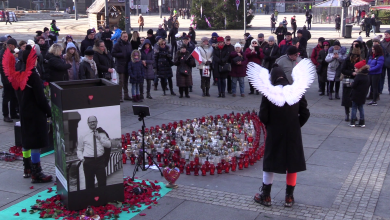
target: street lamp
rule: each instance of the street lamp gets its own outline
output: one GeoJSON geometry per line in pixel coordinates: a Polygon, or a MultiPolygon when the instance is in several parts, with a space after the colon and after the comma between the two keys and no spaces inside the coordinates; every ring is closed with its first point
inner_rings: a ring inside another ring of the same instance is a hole
{"type": "Polygon", "coordinates": [[[348,8],[351,4],[351,0],[343,0],[341,1],[342,5],[342,26],[341,24],[342,32],[342,37],[345,37],[345,30],[346,20],[348,9],[348,8]]]}

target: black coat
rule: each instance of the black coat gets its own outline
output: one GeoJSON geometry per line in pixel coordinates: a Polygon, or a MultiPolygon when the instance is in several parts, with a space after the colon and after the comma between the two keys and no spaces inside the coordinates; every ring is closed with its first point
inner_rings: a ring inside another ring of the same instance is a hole
{"type": "Polygon", "coordinates": [[[44,66],[45,68],[45,72],[49,77],[48,81],[50,82],[61,81],[65,81],[69,80],[68,69],[73,67],[69,64],[66,64],[64,60],[62,58],[51,53],[48,53],[45,58],[46,62],[48,63],[44,66]]]}
{"type": "Polygon", "coordinates": [[[115,44],[111,54],[112,54],[112,56],[116,58],[116,63],[115,68],[118,74],[127,74],[127,70],[128,62],[129,64],[131,58],[132,48],[130,42],[126,42],[121,39],[120,38],[116,44],[115,44]]]}
{"type": "Polygon", "coordinates": [[[275,63],[276,59],[280,57],[279,50],[278,45],[277,47],[276,41],[273,46],[268,45],[268,46],[263,49],[264,57],[264,63],[263,67],[268,69],[270,71],[272,67],[273,64],[275,63]]]}
{"type": "Polygon", "coordinates": [[[176,44],[176,38],[175,36],[178,32],[178,28],[173,27],[169,32],[168,39],[168,43],[171,43],[171,45],[176,44]]]}
{"type": "Polygon", "coordinates": [[[366,28],[371,26],[371,18],[367,18],[369,17],[365,18],[364,19],[364,25],[366,28]]]}
{"type": "Polygon", "coordinates": [[[197,44],[196,39],[195,41],[196,37],[196,32],[194,31],[190,32],[189,31],[187,35],[190,37],[190,41],[194,44],[197,44]]]}
{"type": "Polygon", "coordinates": [[[364,105],[366,100],[366,96],[368,92],[370,85],[370,83],[368,73],[369,66],[365,64],[365,66],[361,68],[355,77],[354,81],[352,84],[351,100],[357,104],[360,105],[364,105]]]}
{"type": "MultiPolygon", "coordinates": [[[[348,58],[344,60],[341,66],[341,72],[344,76],[344,78],[348,78],[352,79],[356,78],[351,74],[354,72],[354,64],[356,63],[352,63],[350,60],[350,58],[348,58]]],[[[352,105],[352,103],[350,97],[352,89],[351,87],[347,87],[344,83],[343,86],[342,100],[341,105],[347,107],[351,107],[352,105]]]]}
{"type": "Polygon", "coordinates": [[[328,53],[324,50],[321,50],[319,53],[317,60],[317,62],[320,64],[317,67],[317,72],[320,82],[327,82],[327,71],[329,63],[325,61],[325,59],[328,53]]]}
{"type": "Polygon", "coordinates": [[[286,32],[287,34],[287,29],[282,26],[283,27],[278,26],[275,31],[276,36],[277,34],[277,38],[278,42],[276,43],[280,44],[281,41],[284,40],[285,36],[286,32]]]}
{"type": "Polygon", "coordinates": [[[95,62],[98,70],[98,74],[99,78],[103,78],[104,76],[103,74],[108,72],[109,67],[110,68],[114,68],[114,64],[113,59],[110,53],[111,52],[106,51],[102,53],[100,53],[100,51],[98,49],[94,48],[95,53],[94,54],[93,59],[95,62]]]}
{"type": "Polygon", "coordinates": [[[341,18],[340,17],[336,17],[335,20],[335,28],[336,30],[340,30],[341,24],[341,18]]]}
{"type": "Polygon", "coordinates": [[[156,36],[160,36],[162,39],[166,39],[167,37],[167,33],[162,27],[160,30],[159,28],[156,32],[156,36]]]}
{"type": "MultiPolygon", "coordinates": [[[[99,76],[95,75],[95,71],[92,68],[90,64],[84,61],[80,63],[79,70],[79,78],[80,80],[87,79],[94,79],[98,77],[99,76]]],[[[87,59],[86,57],[85,59],[87,59]]]]}
{"type": "Polygon", "coordinates": [[[20,115],[22,139],[22,147],[26,149],[36,149],[48,147],[47,118],[51,116],[51,112],[50,107],[46,98],[44,94],[42,82],[39,75],[34,68],[27,82],[27,85],[23,91],[18,91],[20,99],[19,98],[20,108],[20,115]]]}
{"type": "Polygon", "coordinates": [[[306,170],[306,167],[301,132],[301,128],[307,121],[310,116],[309,110],[307,107],[307,101],[303,95],[299,102],[291,106],[286,103],[283,107],[279,107],[270,102],[265,96],[263,96],[259,115],[260,120],[266,126],[267,134],[264,157],[263,167],[263,171],[270,172],[281,173],[285,174],[288,169],[289,174],[306,170]]]}
{"type": "Polygon", "coordinates": [[[302,30],[302,37],[306,39],[306,41],[310,40],[311,38],[311,34],[309,30],[308,30],[304,27],[302,30]]]}
{"type": "Polygon", "coordinates": [[[192,74],[192,67],[196,66],[194,57],[191,56],[189,51],[187,51],[184,54],[179,51],[178,50],[175,56],[174,65],[178,66],[177,67],[176,74],[176,85],[179,87],[188,87],[193,85],[192,74]],[[188,76],[183,75],[178,71],[182,68],[188,70],[188,76]]]}
{"type": "Polygon", "coordinates": [[[141,44],[140,39],[140,37],[138,37],[136,41],[131,40],[130,42],[133,49],[134,48],[136,51],[138,49],[141,44]]]}
{"type": "Polygon", "coordinates": [[[85,50],[89,47],[93,48],[95,40],[96,39],[89,39],[87,35],[84,40],[81,42],[80,51],[80,55],[83,56],[84,56],[84,54],[85,50]]]}
{"type": "Polygon", "coordinates": [[[229,72],[220,73],[219,71],[219,67],[221,64],[221,66],[228,62],[230,57],[229,48],[225,45],[222,50],[218,48],[218,46],[217,45],[213,51],[213,74],[214,78],[227,78],[227,77],[229,74],[229,72]]]}
{"type": "MultiPolygon", "coordinates": [[[[253,37],[251,37],[250,34],[246,41],[244,46],[243,51],[245,52],[248,47],[249,49],[250,44],[251,46],[251,42],[253,39],[253,37]]],[[[218,46],[214,47],[217,48],[217,47],[218,46]]]]}
{"type": "Polygon", "coordinates": [[[4,71],[2,62],[3,60],[3,58],[5,51],[4,47],[0,52],[0,69],[1,81],[4,87],[12,88],[12,86],[8,79],[8,77],[6,77],[4,71]]]}
{"type": "Polygon", "coordinates": [[[166,45],[164,49],[160,48],[161,47],[157,45],[154,49],[154,56],[156,67],[156,72],[158,77],[161,78],[172,78],[173,76],[173,74],[171,66],[173,66],[173,63],[171,54],[170,49],[168,45],[166,45]]]}
{"type": "Polygon", "coordinates": [[[112,51],[113,43],[111,40],[105,40],[107,39],[111,39],[111,37],[113,33],[114,32],[110,31],[108,32],[104,32],[102,33],[102,37],[101,37],[104,42],[105,45],[108,51],[109,49],[110,53],[112,51]]]}

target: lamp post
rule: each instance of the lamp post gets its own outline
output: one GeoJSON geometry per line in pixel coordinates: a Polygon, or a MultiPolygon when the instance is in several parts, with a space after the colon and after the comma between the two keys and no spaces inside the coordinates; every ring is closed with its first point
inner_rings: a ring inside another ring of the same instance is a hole
{"type": "Polygon", "coordinates": [[[159,17],[162,18],[162,0],[158,0],[159,12],[159,17]]]}
{"type": "Polygon", "coordinates": [[[125,31],[129,34],[130,34],[130,30],[131,26],[130,21],[130,7],[129,0],[125,0],[125,31]]]}
{"type": "Polygon", "coordinates": [[[351,0],[344,0],[340,3],[342,3],[342,21],[341,26],[342,30],[341,34],[342,32],[342,37],[345,37],[345,31],[346,19],[348,11],[348,8],[351,4],[351,0]]]}
{"type": "Polygon", "coordinates": [[[109,24],[109,11],[108,0],[105,0],[105,24],[106,22],[105,26],[108,26],[109,24]]]}

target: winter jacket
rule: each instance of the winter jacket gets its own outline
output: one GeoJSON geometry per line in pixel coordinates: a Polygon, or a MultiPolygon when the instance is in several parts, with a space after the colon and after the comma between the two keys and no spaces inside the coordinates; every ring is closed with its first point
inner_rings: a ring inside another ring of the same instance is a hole
{"type": "Polygon", "coordinates": [[[114,68],[114,64],[113,59],[111,53],[107,51],[107,49],[106,48],[104,52],[99,51],[101,50],[95,46],[94,45],[93,49],[95,52],[93,58],[94,62],[95,61],[98,71],[98,76],[99,78],[103,78],[105,73],[108,73],[108,69],[110,68],[114,68]]]}
{"type": "Polygon", "coordinates": [[[190,54],[194,51],[195,47],[195,46],[190,40],[187,45],[187,49],[186,47],[187,50],[190,54]]]}
{"type": "Polygon", "coordinates": [[[315,48],[313,48],[311,56],[311,60],[313,64],[317,67],[320,65],[317,61],[319,54],[319,53],[322,49],[322,46],[321,48],[318,44],[315,48]]]}
{"type": "Polygon", "coordinates": [[[260,108],[259,117],[261,122],[266,126],[267,134],[267,138],[265,144],[263,167],[263,171],[285,174],[287,171],[293,173],[306,170],[305,160],[301,132],[301,128],[307,121],[310,116],[309,110],[307,107],[307,101],[303,95],[299,102],[292,105],[291,106],[286,103],[284,106],[280,107],[275,105],[268,100],[267,97],[263,96],[260,108]]]}
{"type": "MultiPolygon", "coordinates": [[[[350,56],[348,58],[344,60],[344,61],[341,65],[341,73],[343,74],[343,78],[347,79],[354,79],[355,77],[354,75],[353,77],[354,67],[355,63],[351,63],[350,56]]],[[[350,96],[352,89],[350,86],[350,85],[343,84],[342,97],[341,105],[346,107],[350,107],[352,106],[352,102],[350,96]]]]}
{"type": "Polygon", "coordinates": [[[260,41],[262,42],[258,41],[258,42],[261,49],[264,50],[264,48],[268,46],[268,42],[264,40],[265,41],[260,41]]]}
{"type": "Polygon", "coordinates": [[[326,82],[327,80],[327,74],[328,64],[329,64],[325,59],[328,53],[328,52],[323,49],[319,52],[319,54],[317,59],[317,63],[319,64],[317,67],[317,72],[320,82],[326,82]]]}
{"type": "Polygon", "coordinates": [[[225,45],[222,49],[222,50],[217,47],[216,46],[213,52],[213,73],[215,78],[227,78],[229,72],[220,73],[219,71],[219,67],[220,65],[222,66],[229,61],[229,56],[228,49],[225,45]]]}
{"type": "Polygon", "coordinates": [[[93,48],[95,40],[96,39],[89,39],[87,35],[84,40],[81,42],[80,53],[81,56],[84,56],[85,49],[86,51],[88,47],[89,47],[93,48]]]}
{"type": "Polygon", "coordinates": [[[138,36],[136,41],[131,40],[133,39],[130,40],[131,46],[134,50],[138,49],[139,48],[141,44],[140,40],[140,36],[139,38],[138,36]]]}
{"type": "Polygon", "coordinates": [[[209,61],[209,66],[213,65],[212,64],[213,58],[213,52],[214,48],[210,45],[205,46],[203,45],[201,46],[199,46],[198,49],[202,58],[202,63],[198,65],[198,69],[203,69],[203,68],[207,61],[209,61]]]}
{"type": "Polygon", "coordinates": [[[146,62],[146,68],[144,65],[144,75],[145,79],[147,79],[151,80],[155,78],[154,68],[155,64],[154,53],[153,49],[150,46],[148,53],[145,52],[145,44],[147,44],[151,45],[150,41],[147,39],[145,39],[145,41],[141,49],[141,60],[146,62]]]}
{"type": "Polygon", "coordinates": [[[263,49],[264,57],[263,67],[268,69],[270,71],[277,58],[279,58],[280,54],[279,53],[279,48],[275,42],[273,46],[267,45],[268,46],[263,49]]]}
{"type": "Polygon", "coordinates": [[[186,87],[191,86],[193,85],[192,76],[192,67],[196,66],[194,57],[190,55],[189,51],[184,52],[186,53],[182,53],[178,50],[175,56],[174,63],[177,67],[176,72],[176,85],[179,87],[186,87]],[[184,68],[187,70],[188,76],[182,74],[178,71],[182,68],[184,68]]]}
{"type": "Polygon", "coordinates": [[[351,86],[352,88],[351,96],[351,100],[357,104],[357,105],[361,105],[365,104],[366,98],[370,85],[369,77],[368,74],[369,70],[369,66],[365,64],[365,66],[358,70],[357,74],[354,79],[354,81],[351,86]]]}
{"type": "Polygon", "coordinates": [[[98,75],[95,75],[95,71],[92,69],[91,64],[85,61],[84,60],[88,58],[84,58],[83,60],[80,64],[79,73],[79,78],[80,80],[87,79],[93,79],[98,78],[98,75]]]}
{"type": "Polygon", "coordinates": [[[196,37],[196,32],[194,31],[192,32],[188,32],[188,34],[186,34],[190,37],[190,41],[194,44],[197,44],[196,39],[195,41],[196,37]]]}
{"type": "Polygon", "coordinates": [[[340,29],[341,25],[341,18],[340,17],[336,17],[335,20],[335,29],[338,30],[340,29]]]}
{"type": "MultiPolygon", "coordinates": [[[[277,36],[278,43],[280,44],[285,37],[286,32],[287,34],[287,29],[282,26],[283,27],[278,26],[275,31],[275,33],[277,36]]],[[[280,45],[279,46],[280,48],[280,45]]]]}
{"type": "Polygon", "coordinates": [[[253,62],[261,66],[262,60],[264,57],[263,50],[261,48],[255,49],[255,52],[252,52],[251,48],[247,48],[245,52],[244,53],[247,59],[248,59],[248,63],[251,62],[253,62]]]}
{"type": "Polygon", "coordinates": [[[375,18],[371,18],[370,20],[371,26],[376,26],[377,24],[376,23],[376,19],[375,18]]]}
{"type": "Polygon", "coordinates": [[[116,58],[116,64],[115,68],[118,74],[127,74],[127,67],[131,57],[132,49],[131,45],[129,41],[123,41],[121,38],[114,46],[111,55],[116,58]]]}
{"type": "Polygon", "coordinates": [[[47,59],[47,64],[45,68],[45,73],[50,76],[49,77],[48,81],[50,82],[63,81],[68,81],[69,79],[67,70],[73,66],[69,64],[66,64],[64,60],[62,58],[51,53],[48,53],[45,58],[46,61],[47,59]]]}
{"type": "Polygon", "coordinates": [[[138,21],[139,26],[144,26],[144,18],[141,16],[139,16],[138,21]]]}
{"type": "Polygon", "coordinates": [[[232,69],[230,73],[230,76],[233,77],[245,77],[246,75],[246,67],[248,63],[248,59],[247,58],[243,52],[240,52],[242,56],[242,59],[241,64],[238,64],[232,60],[237,57],[238,57],[238,53],[235,51],[234,51],[230,53],[230,61],[232,69]]]}
{"type": "Polygon", "coordinates": [[[303,59],[300,57],[296,57],[298,58],[294,61],[289,58],[288,55],[284,55],[282,56],[276,60],[276,62],[283,70],[286,75],[289,82],[291,85],[293,82],[292,73],[292,69],[303,59]]]}
{"type": "Polygon", "coordinates": [[[175,27],[173,27],[169,32],[168,39],[168,43],[171,43],[171,45],[176,44],[176,39],[175,35],[178,33],[178,29],[175,27]]]}
{"type": "Polygon", "coordinates": [[[107,51],[108,49],[111,53],[113,45],[113,42],[110,40],[113,33],[112,31],[107,31],[109,32],[104,31],[102,34],[102,39],[104,42],[105,46],[107,49],[107,51]],[[105,39],[110,39],[108,40],[105,39]]]}
{"type": "Polygon", "coordinates": [[[68,69],[67,68],[68,76],[69,80],[78,80],[80,61],[76,62],[75,60],[75,68],[76,78],[73,77],[75,76],[73,70],[74,72],[73,61],[66,60],[66,56],[64,53],[63,58],[64,59],[66,64],[70,64],[72,67],[68,69]]]}
{"type": "Polygon", "coordinates": [[[26,149],[34,149],[45,148],[49,146],[47,128],[47,118],[51,116],[51,110],[42,88],[42,82],[38,73],[35,68],[31,70],[32,72],[27,81],[27,85],[23,91],[18,90],[17,93],[22,94],[19,96],[20,116],[20,120],[23,125],[21,128],[22,142],[22,147],[26,149]]]}
{"type": "Polygon", "coordinates": [[[285,55],[287,53],[287,49],[291,46],[293,45],[292,42],[292,40],[287,41],[286,39],[285,39],[281,41],[278,46],[279,46],[279,54],[281,55],[285,55]]]}
{"type": "Polygon", "coordinates": [[[338,52],[339,57],[336,59],[333,58],[334,54],[334,48],[333,46],[329,48],[328,53],[325,59],[325,61],[329,63],[327,71],[327,80],[330,81],[340,81],[340,76],[341,70],[340,72],[342,62],[347,58],[346,49],[345,47],[340,47],[340,49],[338,52]]]}
{"type": "Polygon", "coordinates": [[[167,32],[162,28],[160,29],[158,29],[156,33],[156,36],[160,36],[162,39],[166,39],[167,37],[167,32]]]}
{"type": "Polygon", "coordinates": [[[48,44],[44,43],[45,44],[40,45],[42,44],[37,44],[39,45],[42,56],[44,58],[48,52],[49,48],[48,44]]]}
{"type": "Polygon", "coordinates": [[[171,67],[173,64],[170,48],[167,44],[165,47],[166,48],[162,48],[158,45],[157,44],[155,48],[154,46],[154,55],[156,70],[157,76],[160,78],[172,78],[173,76],[172,68],[171,67]]]}
{"type": "Polygon", "coordinates": [[[253,39],[254,38],[250,35],[249,35],[245,43],[243,50],[245,52],[248,47],[249,49],[250,44],[251,46],[251,42],[253,39]]]}
{"type": "Polygon", "coordinates": [[[275,18],[271,18],[270,21],[272,29],[273,28],[275,28],[276,20],[275,18]]]}
{"type": "Polygon", "coordinates": [[[151,45],[155,45],[157,43],[156,38],[156,37],[157,36],[153,35],[150,37],[145,38],[148,39],[151,43],[151,45]]]}
{"type": "Polygon", "coordinates": [[[376,57],[374,58],[371,56],[366,64],[370,66],[370,69],[368,74],[371,75],[381,74],[382,72],[382,68],[384,64],[384,57],[382,56],[376,57]]]}
{"type": "Polygon", "coordinates": [[[295,30],[297,29],[296,19],[292,18],[291,17],[291,21],[290,21],[292,29],[295,30]]]}
{"type": "Polygon", "coordinates": [[[138,51],[134,50],[131,55],[131,60],[128,64],[128,72],[130,79],[130,83],[132,84],[134,83],[139,84],[143,84],[144,80],[144,75],[145,69],[141,61],[141,57],[139,57],[139,61],[135,61],[134,58],[134,53],[138,51]]]}
{"type": "Polygon", "coordinates": [[[225,47],[227,47],[227,50],[230,55],[233,51],[235,51],[235,50],[234,46],[230,44],[231,45],[226,45],[225,43],[225,47]]]}
{"type": "Polygon", "coordinates": [[[302,30],[302,37],[306,39],[307,41],[311,39],[311,35],[310,31],[306,29],[306,28],[305,26],[302,30]]]}
{"type": "Polygon", "coordinates": [[[111,41],[112,39],[114,46],[120,39],[122,31],[118,28],[119,29],[116,29],[114,34],[111,38],[111,41]]]}
{"type": "Polygon", "coordinates": [[[388,42],[387,43],[385,39],[384,38],[381,42],[381,45],[383,49],[383,53],[386,55],[387,52],[390,56],[390,41],[388,42]]]}
{"type": "Polygon", "coordinates": [[[368,28],[371,26],[371,18],[364,18],[364,25],[367,29],[368,28]]]}

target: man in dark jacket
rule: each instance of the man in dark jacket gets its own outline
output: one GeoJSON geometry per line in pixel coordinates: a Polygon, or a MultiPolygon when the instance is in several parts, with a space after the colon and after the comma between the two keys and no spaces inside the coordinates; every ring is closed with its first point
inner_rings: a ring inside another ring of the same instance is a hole
{"type": "Polygon", "coordinates": [[[3,85],[3,95],[2,110],[4,118],[4,122],[13,122],[12,118],[13,119],[19,119],[19,116],[17,115],[16,108],[18,104],[16,96],[15,91],[12,86],[8,79],[5,75],[2,62],[3,61],[4,53],[7,48],[12,52],[14,51],[17,45],[17,41],[12,38],[7,41],[6,47],[1,50],[0,53],[0,69],[1,81],[3,85]],[[10,108],[8,108],[8,103],[10,103],[10,108]]]}
{"type": "MultiPolygon", "coordinates": [[[[231,38],[230,36],[226,36],[225,39],[225,46],[227,49],[229,56],[230,59],[230,55],[234,50],[235,52],[235,49],[233,45],[231,43],[231,38]]],[[[232,94],[232,79],[230,75],[230,73],[227,77],[227,90],[229,94],[232,94]]],[[[229,58],[229,62],[230,64],[230,60],[229,58]]]]}
{"type": "Polygon", "coordinates": [[[293,45],[292,42],[292,34],[289,32],[287,32],[285,36],[286,38],[279,43],[279,50],[280,56],[284,55],[289,47],[293,45]]]}
{"type": "Polygon", "coordinates": [[[171,43],[171,56],[173,56],[173,54],[176,54],[177,48],[177,44],[175,35],[178,33],[178,26],[176,23],[173,28],[169,31],[168,42],[169,43],[171,43]]]}
{"type": "Polygon", "coordinates": [[[218,43],[213,52],[213,61],[214,69],[213,74],[214,72],[214,78],[217,78],[218,85],[219,97],[225,98],[226,79],[229,74],[229,72],[222,72],[219,70],[219,66],[224,66],[229,60],[229,56],[228,49],[224,44],[224,38],[222,37],[218,37],[217,40],[218,43]]]}
{"type": "Polygon", "coordinates": [[[118,41],[114,46],[112,53],[112,56],[116,58],[116,64],[115,68],[119,76],[119,84],[121,89],[120,92],[120,101],[123,102],[122,95],[122,90],[123,88],[124,94],[124,99],[127,100],[133,100],[129,97],[128,90],[128,85],[129,77],[127,67],[129,62],[131,58],[132,48],[130,43],[128,40],[128,35],[126,32],[122,32],[121,37],[118,41]]]}
{"type": "Polygon", "coordinates": [[[93,59],[95,61],[98,72],[98,74],[99,78],[103,78],[105,77],[104,73],[113,73],[113,71],[114,63],[110,52],[107,50],[103,41],[97,41],[94,46],[93,49],[94,52],[93,59]]]}
{"type": "MultiPolygon", "coordinates": [[[[153,33],[153,30],[151,29],[150,28],[147,32],[147,36],[146,40],[147,38],[152,44],[153,45],[157,44],[156,43],[156,37],[153,33]]],[[[137,49],[139,48],[135,48],[133,49],[137,49]]]]}
{"type": "Polygon", "coordinates": [[[257,38],[259,45],[259,46],[263,51],[264,49],[264,48],[268,46],[268,42],[266,40],[265,42],[264,35],[265,34],[261,33],[259,34],[258,35],[258,40],[257,38]]]}
{"type": "Polygon", "coordinates": [[[191,54],[195,48],[195,46],[190,40],[188,36],[187,35],[183,37],[182,42],[183,40],[183,45],[187,46],[186,47],[186,50],[191,54]]]}
{"type": "Polygon", "coordinates": [[[105,30],[102,34],[102,39],[104,42],[105,46],[107,49],[107,50],[111,52],[112,51],[113,43],[111,40],[111,35],[112,37],[113,32],[111,31],[109,26],[107,26],[106,25],[105,30]]]}
{"type": "Polygon", "coordinates": [[[288,33],[286,27],[285,29],[282,22],[280,22],[278,27],[276,29],[274,33],[277,35],[278,45],[280,45],[280,43],[284,40],[284,36],[288,33]]]}
{"type": "Polygon", "coordinates": [[[371,23],[371,17],[370,19],[369,15],[366,15],[365,19],[364,20],[364,24],[366,33],[366,37],[370,37],[371,23]]]}
{"type": "Polygon", "coordinates": [[[304,25],[302,29],[302,35],[308,42],[311,38],[311,34],[309,30],[308,32],[306,25],[304,25]]]}
{"type": "Polygon", "coordinates": [[[308,30],[312,29],[311,28],[312,19],[312,15],[310,12],[306,19],[306,21],[308,25],[308,30]]]}
{"type": "Polygon", "coordinates": [[[89,29],[88,28],[87,35],[83,41],[81,42],[80,53],[81,51],[81,56],[84,56],[84,53],[87,48],[90,47],[92,48],[94,46],[95,36],[95,30],[91,29],[89,29]]]}
{"type": "Polygon", "coordinates": [[[158,31],[157,29],[156,36],[160,36],[161,38],[165,40],[167,36],[167,34],[165,30],[163,28],[161,24],[159,24],[158,31]]]}
{"type": "Polygon", "coordinates": [[[243,50],[245,52],[247,48],[251,45],[251,42],[253,38],[250,34],[251,33],[245,33],[244,36],[245,44],[243,50]]]}
{"type": "Polygon", "coordinates": [[[303,35],[303,30],[298,30],[297,34],[299,43],[300,43],[300,46],[306,50],[307,46],[307,41],[308,41],[303,35]]]}

